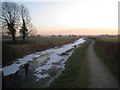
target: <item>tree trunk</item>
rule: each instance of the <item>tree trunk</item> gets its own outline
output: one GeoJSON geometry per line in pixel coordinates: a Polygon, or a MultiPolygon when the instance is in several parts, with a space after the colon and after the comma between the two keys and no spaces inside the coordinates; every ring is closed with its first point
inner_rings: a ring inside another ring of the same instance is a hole
{"type": "Polygon", "coordinates": [[[14,42],[15,41],[15,37],[16,31],[14,28],[14,23],[12,22],[10,23],[8,23],[8,28],[12,37],[12,41],[14,42]]]}
{"type": "Polygon", "coordinates": [[[23,39],[25,42],[25,35],[23,35],[23,39]]]}
{"type": "Polygon", "coordinates": [[[12,34],[12,41],[15,42],[15,34],[12,34]]]}
{"type": "Polygon", "coordinates": [[[23,24],[22,29],[23,39],[25,42],[26,32],[28,31],[26,27],[25,20],[23,18],[23,24]]]}

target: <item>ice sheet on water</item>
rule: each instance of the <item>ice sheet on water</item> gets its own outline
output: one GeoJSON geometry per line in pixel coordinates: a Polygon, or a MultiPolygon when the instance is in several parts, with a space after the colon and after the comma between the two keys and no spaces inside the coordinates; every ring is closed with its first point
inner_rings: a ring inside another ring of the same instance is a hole
{"type": "MultiPolygon", "coordinates": [[[[45,78],[50,76],[47,74],[33,74],[39,78],[45,78]]],[[[39,79],[36,79],[37,82],[39,79]]]]}
{"type": "Polygon", "coordinates": [[[18,58],[14,63],[8,66],[3,67],[3,75],[5,76],[16,73],[20,68],[20,66],[28,62],[33,60],[33,58],[37,58],[40,57],[40,54],[36,55],[37,54],[29,54],[31,55],[26,55],[26,56],[22,58],[18,58]]]}
{"type": "MultiPolygon", "coordinates": [[[[34,60],[34,58],[38,58],[42,55],[48,53],[52,53],[50,52],[54,53],[49,56],[50,57],[50,61],[49,59],[48,62],[43,66],[39,66],[41,67],[36,68],[35,72],[38,71],[36,72],[41,72],[42,69],[46,70],[52,68],[50,67],[55,66],[53,64],[54,62],[58,62],[63,59],[67,60],[68,59],[64,56],[60,56],[57,54],[60,54],[72,48],[73,48],[74,45],[78,45],[86,41],[82,38],[73,43],[64,45],[62,47],[58,48],[53,48],[38,52],[28,55],[24,56],[26,57],[16,59],[16,61],[12,64],[8,66],[3,67],[3,75],[5,76],[16,73],[20,68],[20,66],[30,61],[34,60]]],[[[38,76],[42,78],[43,76],[38,74],[38,76]]],[[[60,67],[59,65],[58,67],[60,67]]]]}
{"type": "Polygon", "coordinates": [[[35,72],[39,72],[38,73],[34,75],[38,77],[39,75],[39,79],[43,78],[44,77],[40,74],[42,71],[43,70],[48,70],[52,68],[56,68],[56,69],[60,68],[64,69],[65,68],[65,64],[64,64],[70,55],[71,54],[70,52],[68,56],[62,56],[58,55],[60,54],[67,51],[67,50],[72,49],[74,45],[78,46],[80,44],[86,41],[82,39],[79,39],[79,40],[72,44],[63,45],[62,47],[56,49],[48,50],[54,52],[54,53],[49,56],[50,60],[48,60],[48,61],[44,66],[40,66],[37,68],[36,68],[35,72]],[[56,65],[55,65],[52,63],[60,63],[56,65]],[[64,61],[61,61],[62,60],[64,61]]]}

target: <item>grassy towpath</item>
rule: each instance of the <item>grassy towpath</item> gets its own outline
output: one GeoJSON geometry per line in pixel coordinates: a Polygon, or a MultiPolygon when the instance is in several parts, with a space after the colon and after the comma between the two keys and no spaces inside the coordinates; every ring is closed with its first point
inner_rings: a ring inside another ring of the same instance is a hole
{"type": "Polygon", "coordinates": [[[66,63],[65,69],[61,75],[53,81],[49,87],[50,88],[118,88],[118,81],[114,78],[110,72],[107,67],[97,55],[93,48],[94,42],[94,41],[88,39],[86,43],[85,43],[81,46],[77,48],[71,56],[66,63]]]}
{"type": "Polygon", "coordinates": [[[88,65],[90,74],[90,80],[91,84],[90,84],[89,88],[117,88],[118,87],[118,83],[116,79],[114,78],[106,67],[102,62],[98,56],[96,54],[93,49],[94,40],[90,45],[88,49],[88,63],[89,67],[88,65]]]}
{"type": "Polygon", "coordinates": [[[88,68],[85,66],[89,66],[87,64],[86,54],[88,47],[91,42],[91,40],[87,39],[87,41],[81,46],[77,48],[67,61],[65,67],[65,69],[60,76],[53,81],[49,87],[50,88],[87,88],[89,85],[89,75],[88,68]]]}

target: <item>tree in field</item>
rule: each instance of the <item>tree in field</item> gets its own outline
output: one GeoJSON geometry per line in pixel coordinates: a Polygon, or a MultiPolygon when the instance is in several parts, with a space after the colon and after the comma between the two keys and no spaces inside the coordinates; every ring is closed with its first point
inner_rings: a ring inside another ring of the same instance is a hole
{"type": "Polygon", "coordinates": [[[18,25],[19,21],[19,5],[13,2],[2,2],[2,18],[1,16],[2,22],[2,27],[7,27],[8,31],[8,33],[12,36],[12,40],[15,41],[16,29],[18,25]]]}
{"type": "Polygon", "coordinates": [[[28,29],[31,23],[31,19],[29,15],[29,11],[28,10],[25,6],[21,5],[20,8],[20,13],[22,24],[22,26],[20,30],[20,34],[22,35],[23,40],[25,40],[26,35],[30,34],[29,33],[29,30],[28,29]]]}

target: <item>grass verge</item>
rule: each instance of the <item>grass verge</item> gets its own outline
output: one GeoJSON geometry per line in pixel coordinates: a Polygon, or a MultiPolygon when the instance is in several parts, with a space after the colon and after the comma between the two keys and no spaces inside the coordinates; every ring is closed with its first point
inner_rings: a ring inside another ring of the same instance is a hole
{"type": "Polygon", "coordinates": [[[89,75],[88,68],[85,66],[87,66],[87,62],[85,58],[87,49],[89,45],[91,42],[92,41],[88,39],[83,45],[77,48],[71,56],[66,63],[65,69],[61,75],[53,81],[49,87],[50,88],[86,88],[88,87],[90,82],[89,81],[89,75]]]}
{"type": "Polygon", "coordinates": [[[111,61],[111,57],[110,59],[109,57],[103,48],[101,47],[96,43],[94,43],[94,49],[96,53],[101,59],[103,63],[107,66],[112,75],[114,75],[117,79],[118,77],[118,63],[117,63],[112,60],[111,61]]]}

